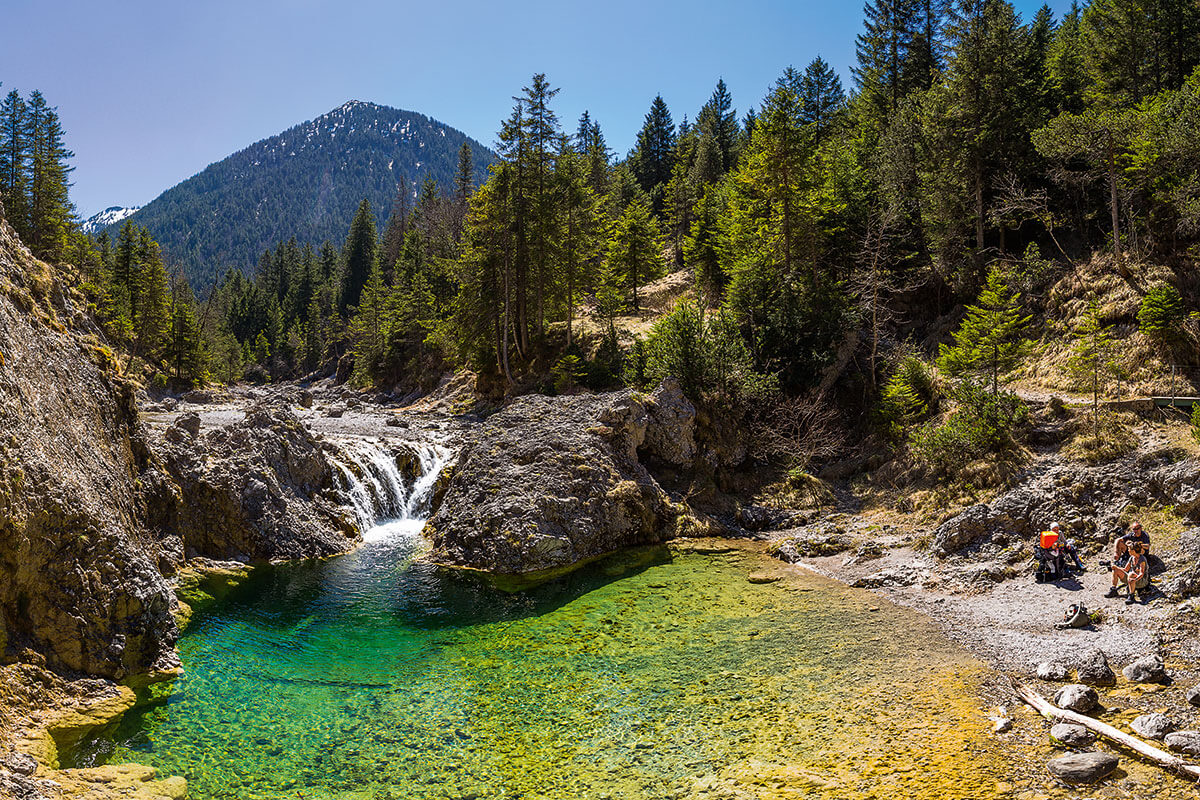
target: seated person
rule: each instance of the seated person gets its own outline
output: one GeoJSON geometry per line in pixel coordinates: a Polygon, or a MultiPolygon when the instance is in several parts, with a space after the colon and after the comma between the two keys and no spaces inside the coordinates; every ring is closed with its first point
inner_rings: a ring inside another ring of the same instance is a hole
{"type": "Polygon", "coordinates": [[[1150,552],[1150,540],[1148,535],[1143,529],[1140,523],[1135,521],[1131,527],[1130,531],[1117,540],[1119,545],[1123,541],[1127,546],[1136,541],[1141,543],[1143,547],[1142,553],[1147,556],[1150,552]]]}
{"type": "Polygon", "coordinates": [[[1059,523],[1055,522],[1051,524],[1049,531],[1056,537],[1056,547],[1064,554],[1072,559],[1077,570],[1081,572],[1086,571],[1086,568],[1082,563],[1079,557],[1078,552],[1072,541],[1063,536],[1061,530],[1059,523]]]}
{"type": "Polygon", "coordinates": [[[1134,541],[1128,545],[1128,551],[1124,566],[1118,566],[1115,562],[1112,567],[1112,585],[1104,597],[1119,597],[1118,587],[1124,582],[1129,590],[1126,604],[1134,604],[1137,591],[1145,589],[1149,584],[1149,566],[1143,551],[1143,544],[1139,541],[1134,541]]]}

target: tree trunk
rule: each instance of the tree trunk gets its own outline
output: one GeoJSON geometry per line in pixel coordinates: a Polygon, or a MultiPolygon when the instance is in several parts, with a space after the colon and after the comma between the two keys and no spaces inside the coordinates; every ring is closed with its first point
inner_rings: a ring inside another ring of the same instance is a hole
{"type": "Polygon", "coordinates": [[[1044,717],[1050,720],[1061,720],[1080,725],[1166,768],[1186,777],[1200,781],[1200,767],[1186,762],[1181,758],[1144,742],[1116,728],[1087,716],[1057,707],[1026,686],[1010,678],[1013,690],[1020,699],[1035,709],[1044,717]]]}
{"type": "Polygon", "coordinates": [[[1108,160],[1108,178],[1110,193],[1110,207],[1113,241],[1113,250],[1119,272],[1125,274],[1120,236],[1117,179],[1114,148],[1111,130],[1108,134],[1107,152],[1108,160]]]}

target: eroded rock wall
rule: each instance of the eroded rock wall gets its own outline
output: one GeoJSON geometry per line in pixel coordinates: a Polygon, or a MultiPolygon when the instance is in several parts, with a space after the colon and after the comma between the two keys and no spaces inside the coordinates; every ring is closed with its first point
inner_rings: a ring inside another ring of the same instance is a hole
{"type": "Polygon", "coordinates": [[[627,390],[609,394],[566,397],[527,396],[518,399],[483,423],[463,448],[443,500],[425,530],[434,545],[430,558],[436,562],[509,576],[566,568],[580,561],[628,546],[659,542],[676,536],[716,532],[714,523],[693,511],[681,497],[670,497],[639,460],[639,452],[679,466],[699,457],[693,434],[695,412],[672,381],[650,398],[627,390]]]}
{"type": "Polygon", "coordinates": [[[136,477],[140,471],[137,423],[132,388],[121,379],[112,353],[100,343],[88,321],[82,297],[68,290],[52,268],[34,259],[6,223],[0,222],[0,621],[0,643],[10,653],[29,646],[44,653],[50,665],[113,678],[174,666],[173,644],[177,634],[171,615],[171,591],[154,564],[154,544],[139,527],[136,477]]]}

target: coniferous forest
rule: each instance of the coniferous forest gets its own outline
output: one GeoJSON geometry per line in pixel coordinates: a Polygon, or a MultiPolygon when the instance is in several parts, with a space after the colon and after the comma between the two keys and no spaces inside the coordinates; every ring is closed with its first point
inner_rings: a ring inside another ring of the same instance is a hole
{"type": "Polygon", "coordinates": [[[938,427],[916,427],[911,444],[935,462],[999,448],[1022,408],[1002,384],[1030,353],[1030,320],[1042,313],[1049,287],[1072,270],[1135,283],[1144,297],[1135,321],[1093,302],[1085,328],[1046,331],[1071,345],[1078,380],[1121,371],[1109,351],[1097,346],[1115,325],[1131,324],[1170,361],[1195,361],[1191,267],[1200,224],[1200,7],[1186,0],[1095,0],[1056,18],[1047,6],[1025,20],[1004,0],[873,0],[866,4],[850,86],[819,55],[786,70],[760,96],[735,98],[720,78],[701,109],[671,109],[661,96],[646,102],[645,122],[628,154],[614,153],[597,118],[560,119],[552,76],[533,74],[496,130],[497,159],[479,185],[477,155],[464,141],[453,179],[398,187],[389,208],[363,200],[343,240],[284,239],[263,252],[252,274],[231,268],[199,299],[144,229],[131,222],[92,241],[78,232],[66,194],[69,158],[55,112],[39,94],[9,93],[0,112],[0,190],[7,218],[40,257],[77,267],[105,331],[135,366],[156,382],[273,381],[329,374],[383,390],[429,388],[448,368],[472,368],[484,393],[559,392],[649,384],[669,373],[691,394],[792,432],[793,451],[816,400],[837,397],[895,434],[919,424],[948,393],[966,410],[938,427]],[[693,288],[644,331],[617,322],[645,317],[645,286],[682,269],[693,288]],[[1136,264],[1161,265],[1148,284],[1136,264]],[[948,390],[933,373],[958,381],[948,390]]]}

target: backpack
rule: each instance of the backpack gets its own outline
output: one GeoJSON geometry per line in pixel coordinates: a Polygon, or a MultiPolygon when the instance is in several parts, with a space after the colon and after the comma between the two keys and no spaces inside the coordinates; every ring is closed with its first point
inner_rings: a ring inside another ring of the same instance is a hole
{"type": "Polygon", "coordinates": [[[1081,603],[1077,603],[1069,606],[1064,613],[1062,622],[1057,626],[1061,628],[1080,628],[1085,627],[1090,624],[1087,608],[1081,603]]]}

